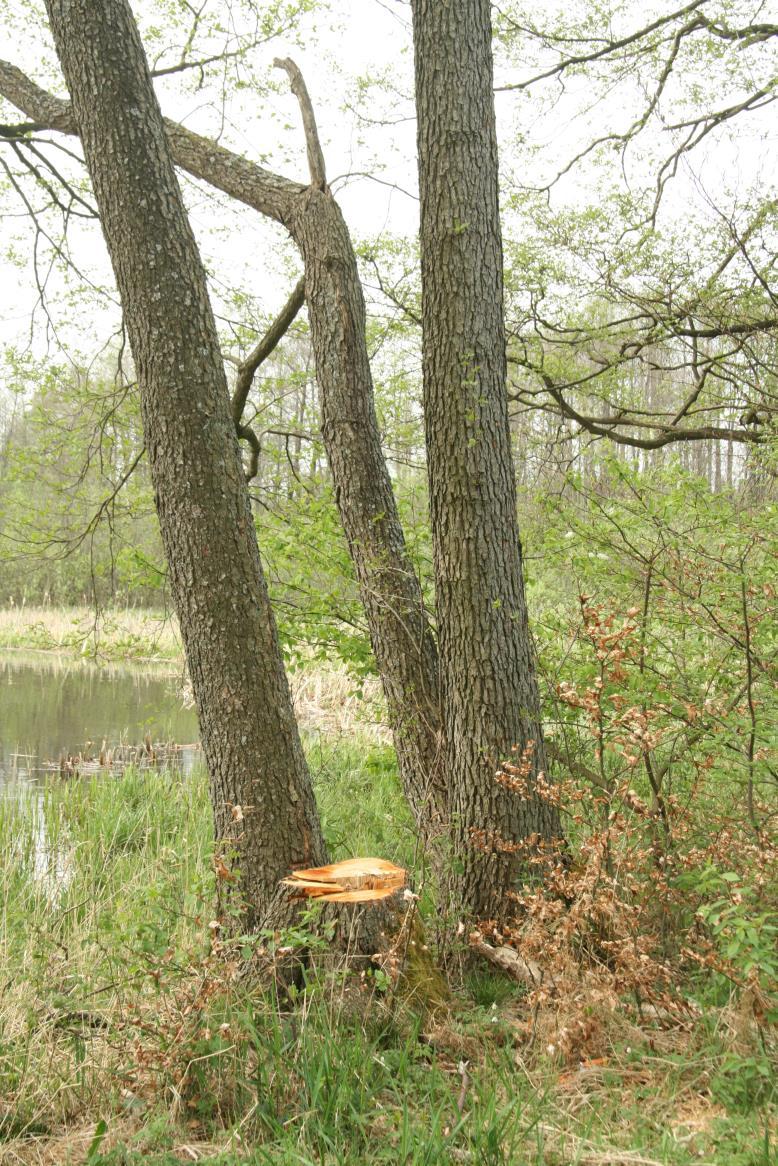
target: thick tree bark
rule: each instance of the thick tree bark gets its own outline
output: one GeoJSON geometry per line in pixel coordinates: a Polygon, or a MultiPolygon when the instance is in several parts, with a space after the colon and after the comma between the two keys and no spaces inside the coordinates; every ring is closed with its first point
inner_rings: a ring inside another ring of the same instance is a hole
{"type": "Polygon", "coordinates": [[[462,870],[460,892],[464,908],[477,916],[499,916],[505,909],[505,896],[520,870],[520,852],[491,845],[493,834],[510,845],[536,834],[548,839],[559,830],[555,812],[535,797],[522,801],[495,782],[495,766],[515,748],[531,750],[533,774],[545,768],[538,694],[523,586],[514,476],[507,409],[501,232],[498,201],[498,167],[493,98],[490,10],[489,0],[413,0],[421,217],[424,403],[448,778],[456,844],[462,870]]]}
{"type": "MultiPolygon", "coordinates": [[[[334,482],[337,501],[369,626],[371,641],[385,692],[404,789],[420,829],[426,836],[447,820],[436,646],[418,581],[408,557],[390,478],[381,447],[365,333],[364,303],[355,256],[341,211],[329,192],[301,185],[274,174],[167,119],[165,127],[174,162],[189,173],[287,227],[299,248],[305,264],[306,291],[323,415],[323,435],[334,482]]],[[[78,132],[69,103],[44,92],[16,67],[0,60],[0,92],[37,124],[68,133],[78,132]]]]}
{"type": "Polygon", "coordinates": [[[73,105],[72,116],[78,128],[120,294],[140,387],[144,430],[170,581],[192,680],[211,785],[217,841],[222,850],[223,890],[238,886],[248,908],[240,926],[256,927],[280,921],[291,909],[277,882],[293,867],[314,865],[326,860],[311,784],[303,754],[261,567],[205,275],[184,209],[141,42],[127,0],[46,0],[51,26],[73,105]]]}

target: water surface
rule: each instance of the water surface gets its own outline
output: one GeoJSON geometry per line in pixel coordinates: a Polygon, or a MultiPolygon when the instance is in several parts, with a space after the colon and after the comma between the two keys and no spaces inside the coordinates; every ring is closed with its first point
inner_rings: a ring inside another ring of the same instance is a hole
{"type": "MultiPolygon", "coordinates": [[[[98,755],[104,742],[109,750],[120,744],[136,745],[147,737],[154,742],[196,743],[199,734],[194,710],[183,707],[181,695],[181,676],[171,672],[168,666],[101,664],[48,653],[9,652],[0,654],[0,787],[16,782],[38,783],[46,779],[47,767],[64,756],[98,755]]],[[[190,767],[192,750],[184,754],[184,768],[190,767]]]]}

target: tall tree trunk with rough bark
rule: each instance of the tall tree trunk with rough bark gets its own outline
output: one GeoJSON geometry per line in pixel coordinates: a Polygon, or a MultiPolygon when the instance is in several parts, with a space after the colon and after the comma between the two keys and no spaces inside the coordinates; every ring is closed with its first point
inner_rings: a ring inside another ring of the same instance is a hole
{"type": "Polygon", "coordinates": [[[295,200],[284,220],[304,259],[305,290],[321,400],[323,438],[334,483],[336,501],[352,559],[391,722],[403,787],[423,838],[439,833],[448,822],[448,794],[442,769],[442,744],[437,649],[418,581],[408,555],[389,473],[381,446],[367,343],[364,299],[355,256],[345,220],[328,187],[313,107],[302,75],[294,62],[289,59],[274,62],[286,71],[302,113],[311,183],[304,197],[295,200]]]}
{"type": "Polygon", "coordinates": [[[277,882],[293,867],[315,865],[327,859],[309,777],[300,742],[264,580],[229,403],[226,380],[202,265],[184,209],[140,38],[127,0],[47,0],[47,7],[121,297],[140,388],[144,430],[172,591],[196,699],[205,757],[210,774],[217,843],[222,849],[225,890],[233,885],[229,867],[240,867],[239,887],[248,909],[242,925],[256,927],[282,920],[291,909],[277,882]]]}
{"type": "Polygon", "coordinates": [[[533,775],[545,767],[537,685],[524,593],[507,405],[502,262],[489,0],[412,0],[420,186],[424,404],[448,780],[459,865],[459,894],[465,910],[482,917],[499,916],[505,909],[505,895],[520,871],[520,852],[493,845],[494,834],[510,846],[535,834],[548,838],[558,833],[557,815],[535,796],[523,802],[495,781],[495,766],[515,748],[531,751],[533,775]]]}

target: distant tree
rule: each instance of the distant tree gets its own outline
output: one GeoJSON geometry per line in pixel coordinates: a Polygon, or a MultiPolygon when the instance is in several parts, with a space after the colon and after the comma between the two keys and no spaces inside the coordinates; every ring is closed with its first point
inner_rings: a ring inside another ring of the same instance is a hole
{"type": "Polygon", "coordinates": [[[17,409],[0,444],[0,553],[7,600],[79,605],[91,599],[99,608],[120,601],[149,606],[159,602],[163,563],[145,453],[136,384],[123,377],[71,367],[43,367],[36,361],[25,361],[9,371],[17,386],[17,409]]]}

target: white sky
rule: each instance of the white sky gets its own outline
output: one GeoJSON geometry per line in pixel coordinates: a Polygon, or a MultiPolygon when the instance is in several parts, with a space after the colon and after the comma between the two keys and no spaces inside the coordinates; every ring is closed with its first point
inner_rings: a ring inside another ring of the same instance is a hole
{"type": "MultiPolygon", "coordinates": [[[[216,92],[182,91],[178,77],[157,84],[163,111],[205,134],[223,126],[225,143],[287,176],[306,181],[305,147],[296,101],[288,92],[285,75],[271,69],[273,57],[291,55],[303,70],[316,110],[330,179],[355,171],[374,175],[336,184],[338,197],[355,238],[415,234],[418,207],[412,195],[416,188],[409,5],[403,0],[333,0],[323,13],[305,16],[296,38],[281,37],[251,53],[250,64],[259,78],[268,77],[277,90],[261,96],[247,90],[233,95],[222,109],[216,92]],[[386,90],[370,89],[359,117],[354,113],[357,79],[384,77],[386,90]]],[[[191,216],[209,268],[213,271],[217,314],[227,314],[218,296],[233,286],[247,289],[259,310],[272,311],[283,302],[300,266],[281,229],[250,212],[233,208],[185,183],[191,216]]],[[[513,171],[511,146],[520,132],[544,149],[537,160],[537,174],[549,174],[609,119],[619,121],[623,90],[590,112],[588,82],[572,80],[570,100],[552,106],[520,95],[498,94],[496,100],[504,168],[513,171]]],[[[776,185],[777,129],[771,110],[694,161],[704,174],[704,192],[687,172],[675,185],[668,201],[668,215],[678,223],[711,192],[723,205],[736,203],[739,189],[759,179],[765,189],[776,185]]],[[[22,350],[30,345],[30,316],[37,299],[30,260],[33,237],[15,195],[0,193],[3,240],[14,247],[18,267],[0,254],[0,345],[22,350]]],[[[46,87],[56,84],[56,64],[47,41],[42,1],[22,5],[18,0],[0,0],[0,28],[5,30],[1,52],[46,87]]],[[[104,345],[117,313],[96,298],[88,305],[72,297],[76,281],[55,274],[50,285],[50,311],[61,339],[85,357],[104,345]]],[[[72,246],[80,264],[99,283],[110,286],[111,278],[99,231],[92,225],[73,234],[72,246]]],[[[585,166],[560,186],[557,197],[579,205],[592,196],[598,172],[585,166]]],[[[133,7],[141,20],[163,22],[164,11],[181,9],[180,0],[135,0],[133,7]]],[[[676,6],[660,0],[651,9],[636,0],[629,7],[627,24],[633,27],[648,19],[650,10],[669,11],[676,6]]],[[[38,309],[31,350],[37,357],[46,353],[47,331],[43,314],[38,309]]],[[[523,63],[519,59],[499,66],[498,82],[520,77],[523,63]]],[[[631,181],[648,164],[638,150],[628,159],[625,175],[631,181]]],[[[534,7],[538,19],[548,18],[559,2],[534,7]]],[[[232,8],[223,0],[210,0],[219,13],[232,8]]],[[[702,74],[696,81],[702,90],[714,80],[702,74]]],[[[0,120],[16,120],[12,109],[3,109],[0,120]]],[[[49,335],[49,356],[59,358],[49,335]]],[[[759,18],[771,19],[765,4],[759,18]]]]}

